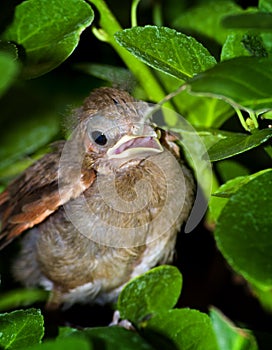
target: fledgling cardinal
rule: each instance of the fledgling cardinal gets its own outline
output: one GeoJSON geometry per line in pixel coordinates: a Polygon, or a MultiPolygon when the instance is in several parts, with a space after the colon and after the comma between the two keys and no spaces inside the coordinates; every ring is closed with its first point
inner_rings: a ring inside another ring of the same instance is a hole
{"type": "Polygon", "coordinates": [[[47,307],[69,306],[76,302],[85,303],[105,303],[115,301],[122,287],[132,278],[148,270],[156,265],[171,262],[174,251],[176,236],[181,226],[188,218],[194,199],[194,183],[193,176],[180,158],[174,135],[156,127],[146,116],[149,108],[147,103],[134,100],[126,91],[110,88],[101,88],[92,92],[81,108],[75,111],[77,126],[69,140],[57,143],[51,153],[47,154],[23,172],[21,176],[10,184],[0,196],[0,208],[2,224],[0,243],[2,248],[26,230],[21,241],[21,250],[13,266],[14,277],[28,287],[40,286],[51,291],[47,307]]]}

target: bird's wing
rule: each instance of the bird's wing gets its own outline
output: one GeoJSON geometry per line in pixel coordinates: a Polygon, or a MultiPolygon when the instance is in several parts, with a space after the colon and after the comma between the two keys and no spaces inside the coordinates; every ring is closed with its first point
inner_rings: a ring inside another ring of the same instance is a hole
{"type": "Polygon", "coordinates": [[[47,154],[24,171],[22,175],[10,184],[4,192],[0,194],[1,231],[0,236],[0,250],[24,231],[40,223],[60,207],[71,199],[75,198],[91,186],[95,178],[95,173],[92,169],[84,171],[82,175],[75,184],[60,185],[64,187],[60,189],[58,177],[59,162],[65,142],[58,142],[53,152],[47,154]]]}

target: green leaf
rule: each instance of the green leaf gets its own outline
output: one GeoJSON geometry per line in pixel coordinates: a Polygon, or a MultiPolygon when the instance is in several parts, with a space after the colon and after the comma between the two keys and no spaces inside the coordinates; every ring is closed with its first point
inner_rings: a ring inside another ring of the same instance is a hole
{"type": "Polygon", "coordinates": [[[252,56],[259,57],[268,57],[268,53],[265,47],[265,45],[261,36],[262,35],[255,34],[257,35],[252,35],[246,34],[243,36],[242,43],[247,50],[252,56]]]}
{"type": "Polygon", "coordinates": [[[143,27],[136,27],[124,30],[115,34],[116,41],[139,59],[152,67],[181,79],[187,80],[196,74],[209,68],[216,64],[215,58],[198,42],[194,38],[166,27],[147,26],[143,27]]]}
{"type": "Polygon", "coordinates": [[[0,52],[0,96],[4,94],[6,91],[11,85],[15,79],[19,71],[19,67],[17,62],[15,61],[11,55],[5,52],[0,52]]]}
{"type": "Polygon", "coordinates": [[[248,176],[241,176],[230,180],[225,183],[219,187],[219,189],[215,192],[214,192],[210,198],[209,204],[209,208],[211,212],[212,218],[216,221],[217,221],[223,209],[227,203],[230,196],[234,193],[245,183],[249,181],[249,179],[247,180],[248,176]]]}
{"type": "Polygon", "coordinates": [[[200,73],[189,81],[187,84],[191,93],[195,93],[199,95],[206,95],[223,99],[231,104],[241,106],[245,109],[252,109],[256,111],[266,109],[272,108],[272,60],[267,58],[241,57],[219,63],[214,67],[204,72],[200,73]]]}
{"type": "Polygon", "coordinates": [[[17,45],[15,43],[7,41],[4,41],[0,39],[0,52],[6,53],[8,55],[15,61],[19,59],[19,51],[17,45]]]}
{"type": "Polygon", "coordinates": [[[219,217],[215,232],[215,237],[220,250],[233,269],[242,275],[250,282],[264,289],[272,288],[272,267],[271,224],[271,218],[272,204],[271,200],[272,192],[272,169],[269,169],[244,185],[239,190],[230,197],[219,217]]]}
{"type": "Polygon", "coordinates": [[[206,129],[207,128],[202,129],[200,128],[198,132],[198,134],[203,142],[206,148],[207,149],[211,148],[213,145],[225,138],[236,134],[236,133],[223,130],[219,129],[210,128],[206,129]]]}
{"type": "Polygon", "coordinates": [[[4,349],[12,349],[25,347],[34,345],[40,342],[44,334],[43,319],[40,311],[35,309],[30,309],[26,310],[19,310],[8,313],[0,314],[0,347],[4,349]]]}
{"type": "Polygon", "coordinates": [[[263,290],[263,289],[256,287],[258,286],[251,285],[251,288],[253,293],[258,299],[263,308],[270,313],[272,312],[272,288],[270,289],[263,290]]]}
{"type": "Polygon", "coordinates": [[[89,74],[93,76],[111,83],[115,86],[119,86],[124,89],[129,90],[136,85],[136,80],[128,69],[121,67],[114,66],[103,64],[84,63],[80,64],[77,64],[76,67],[77,68],[85,73],[89,74]]]}
{"type": "Polygon", "coordinates": [[[227,28],[232,28],[247,29],[262,30],[260,31],[269,30],[269,32],[272,28],[272,13],[261,12],[258,12],[254,13],[246,13],[227,16],[222,20],[222,25],[226,27],[227,28]]]}
{"type": "Polygon", "coordinates": [[[62,63],[73,51],[77,46],[81,32],[92,23],[93,17],[93,12],[90,6],[84,0],[28,0],[20,4],[16,7],[15,16],[13,22],[3,34],[5,40],[13,41],[23,46],[26,56],[24,64],[23,75],[28,78],[41,75],[53,69],[62,63]]]}
{"type": "Polygon", "coordinates": [[[0,148],[0,170],[10,165],[23,156],[34,152],[49,142],[59,131],[59,120],[54,113],[46,113],[40,112],[39,116],[34,115],[27,119],[23,119],[13,124],[13,128],[8,127],[9,122],[5,122],[5,127],[8,131],[3,128],[1,133],[0,148]]]}
{"type": "Polygon", "coordinates": [[[147,337],[150,332],[150,341],[157,336],[163,336],[171,341],[174,346],[173,348],[179,350],[192,350],[190,349],[199,350],[218,350],[210,319],[207,315],[196,310],[184,309],[176,309],[172,310],[164,311],[154,315],[151,319],[147,321],[146,327],[144,329],[144,335],[147,337]]]}
{"type": "Polygon", "coordinates": [[[269,111],[263,114],[262,114],[261,118],[262,116],[262,119],[267,119],[272,120],[272,110],[269,110],[269,111]]]}
{"type": "Polygon", "coordinates": [[[197,128],[213,128],[220,127],[229,117],[233,115],[233,110],[231,106],[224,101],[216,98],[198,96],[190,95],[188,91],[184,91],[177,96],[180,102],[180,111],[181,115],[185,117],[187,121],[197,128]]]}
{"type": "Polygon", "coordinates": [[[60,326],[58,330],[58,334],[57,339],[60,339],[73,336],[73,335],[77,335],[78,331],[76,328],[74,328],[67,326],[60,326]]]}
{"type": "MultiPolygon", "coordinates": [[[[200,128],[216,127],[220,127],[234,112],[232,107],[224,101],[216,98],[196,96],[188,93],[188,91],[184,90],[172,99],[173,103],[177,109],[177,112],[181,114],[185,119],[195,127],[200,128]]],[[[174,91],[180,87],[180,80],[174,77],[164,73],[157,71],[157,74],[166,91],[170,93],[174,91]]],[[[180,118],[177,118],[177,122],[174,126],[175,128],[179,128],[179,122],[180,118]]]]}
{"type": "Polygon", "coordinates": [[[258,130],[251,135],[248,135],[239,133],[235,133],[222,139],[208,149],[209,156],[211,161],[216,161],[231,157],[238,154],[242,153],[256,147],[269,140],[272,136],[272,129],[264,129],[262,130],[258,130]]]}
{"type": "Polygon", "coordinates": [[[136,324],[142,321],[147,316],[151,314],[170,309],[176,304],[180,294],[182,285],[182,277],[178,269],[172,266],[165,265],[155,268],[140,276],[135,278],[126,285],[120,294],[118,300],[117,309],[119,310],[121,318],[127,319],[136,324]]]}
{"type": "Polygon", "coordinates": [[[4,185],[4,189],[10,182],[12,178],[13,179],[21,173],[35,162],[39,157],[38,158],[30,156],[25,156],[23,159],[17,160],[14,162],[12,161],[6,166],[1,167],[1,163],[0,166],[0,181],[1,185],[4,185]]]}
{"type": "Polygon", "coordinates": [[[243,56],[251,56],[250,52],[246,49],[242,42],[245,34],[243,33],[232,33],[230,34],[229,34],[222,48],[221,55],[220,57],[221,61],[228,60],[236,57],[243,56]]]}
{"type": "Polygon", "coordinates": [[[217,163],[216,164],[216,168],[220,176],[220,178],[223,183],[233,178],[240,176],[244,176],[249,175],[249,171],[245,166],[238,162],[233,160],[224,160],[217,163]]]}
{"type": "Polygon", "coordinates": [[[93,349],[92,345],[91,344],[88,340],[82,338],[74,337],[69,337],[71,338],[66,338],[54,340],[50,340],[45,342],[44,343],[25,348],[22,350],[73,350],[77,349],[84,350],[89,350],[93,349]]]}
{"type": "Polygon", "coordinates": [[[257,177],[271,170],[267,169],[266,169],[250,175],[244,176],[239,176],[232,179],[228,181],[217,189],[215,193],[213,195],[220,197],[228,198],[235,193],[243,186],[257,177]]]}
{"type": "Polygon", "coordinates": [[[228,201],[228,198],[214,196],[212,195],[209,200],[209,208],[211,215],[211,217],[216,223],[220,215],[223,209],[228,201]]]}
{"type": "Polygon", "coordinates": [[[181,13],[174,22],[174,26],[180,29],[184,29],[199,33],[205,36],[217,41],[222,44],[223,44],[226,38],[230,31],[223,27],[221,23],[222,18],[228,14],[236,13],[242,10],[234,1],[226,0],[222,0],[216,1],[210,0],[208,1],[204,1],[191,7],[187,11],[179,12],[181,13]]]}
{"type": "Polygon", "coordinates": [[[9,309],[21,307],[30,305],[36,302],[46,301],[48,297],[48,293],[45,291],[38,289],[16,289],[18,290],[13,290],[1,295],[0,304],[0,311],[8,310],[9,309]]]}
{"type": "Polygon", "coordinates": [[[259,34],[249,34],[248,32],[244,32],[239,31],[238,33],[233,33],[228,36],[226,41],[223,46],[221,54],[221,61],[230,59],[241,56],[268,57],[269,46],[264,42],[263,37],[259,34]]]}
{"type": "Polygon", "coordinates": [[[270,0],[259,0],[259,4],[258,4],[260,11],[268,12],[272,12],[272,4],[270,0]]]}
{"type": "Polygon", "coordinates": [[[256,350],[258,349],[256,341],[253,335],[248,331],[238,328],[227,319],[218,309],[212,308],[210,312],[211,319],[218,345],[220,350],[256,350]]]}
{"type": "Polygon", "coordinates": [[[189,218],[184,229],[185,232],[190,232],[204,215],[206,211],[206,207],[203,203],[203,195],[208,199],[210,195],[212,186],[213,176],[211,165],[208,155],[206,145],[202,136],[188,123],[183,121],[183,125],[181,124],[179,128],[174,128],[170,130],[180,134],[180,139],[176,141],[181,147],[189,164],[194,171],[195,178],[199,186],[196,194],[196,198],[195,205],[192,210],[189,218]],[[202,203],[201,205],[196,205],[198,204],[202,203]]]}
{"type": "Polygon", "coordinates": [[[272,48],[272,32],[263,32],[265,33],[261,33],[260,35],[263,41],[265,47],[267,51],[271,58],[272,48]]]}
{"type": "Polygon", "coordinates": [[[217,221],[223,209],[228,201],[229,198],[234,194],[243,186],[257,177],[263,174],[264,173],[268,170],[264,170],[250,175],[244,176],[238,176],[233,178],[229,180],[218,188],[212,195],[209,202],[209,207],[211,211],[212,217],[217,221]]]}
{"type": "Polygon", "coordinates": [[[154,348],[150,345],[134,331],[128,331],[127,329],[120,327],[116,327],[107,327],[87,328],[82,331],[74,330],[69,334],[68,329],[63,333],[59,339],[70,339],[79,338],[88,339],[93,345],[93,349],[120,350],[154,350],[154,348]]]}
{"type": "MultiPolygon", "coordinates": [[[[199,128],[218,127],[222,125],[233,113],[233,108],[228,104],[224,101],[216,98],[197,96],[191,94],[185,90],[172,98],[173,103],[177,109],[177,112],[181,114],[185,119],[195,127],[199,128]]],[[[156,71],[157,74],[162,84],[167,92],[171,93],[176,90],[180,87],[180,80],[174,77],[159,71],[156,71]]],[[[177,118],[177,122],[174,127],[178,128],[180,118],[177,118]]],[[[169,125],[172,127],[174,125],[169,125]]]]}

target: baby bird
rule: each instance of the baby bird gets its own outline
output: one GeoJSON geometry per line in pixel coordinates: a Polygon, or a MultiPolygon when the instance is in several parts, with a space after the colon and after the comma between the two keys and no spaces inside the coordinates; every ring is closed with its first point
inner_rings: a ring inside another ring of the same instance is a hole
{"type": "Polygon", "coordinates": [[[177,234],[189,215],[194,201],[195,184],[192,173],[180,158],[179,150],[175,142],[175,136],[155,126],[147,116],[150,109],[147,103],[136,100],[125,91],[112,88],[99,88],[91,93],[82,106],[74,112],[74,117],[76,126],[68,141],[61,141],[54,145],[52,150],[27,169],[0,194],[0,207],[2,226],[0,237],[1,249],[24,232],[21,241],[21,249],[14,263],[13,270],[15,278],[27,287],[40,286],[51,292],[47,305],[49,308],[68,307],[75,303],[98,303],[102,304],[115,301],[123,286],[132,278],[159,264],[163,264],[172,262],[177,234]]]}

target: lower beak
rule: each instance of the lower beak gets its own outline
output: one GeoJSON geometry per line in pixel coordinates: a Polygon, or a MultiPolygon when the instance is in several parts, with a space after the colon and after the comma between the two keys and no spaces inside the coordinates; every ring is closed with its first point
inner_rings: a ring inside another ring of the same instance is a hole
{"type": "Polygon", "coordinates": [[[107,151],[108,159],[117,158],[132,158],[135,156],[146,156],[153,155],[157,153],[162,153],[163,149],[157,137],[145,135],[139,136],[129,136],[125,135],[111,148],[107,151]]]}

